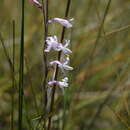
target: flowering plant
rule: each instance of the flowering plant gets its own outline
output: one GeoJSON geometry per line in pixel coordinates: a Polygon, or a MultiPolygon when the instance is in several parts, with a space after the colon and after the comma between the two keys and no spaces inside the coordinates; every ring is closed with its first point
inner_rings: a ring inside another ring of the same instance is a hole
{"type": "MultiPolygon", "coordinates": [[[[66,9],[65,18],[59,18],[57,17],[49,19],[48,10],[48,0],[46,0],[44,1],[44,5],[39,2],[39,0],[30,0],[35,6],[41,9],[42,9],[44,18],[45,39],[44,40],[44,52],[43,56],[44,62],[44,72],[45,70],[44,77],[43,85],[44,101],[44,112],[45,114],[47,109],[51,113],[52,113],[54,104],[55,96],[55,91],[56,87],[58,87],[63,90],[69,86],[69,82],[68,84],[69,79],[67,76],[66,71],[68,71],[73,70],[73,66],[72,68],[69,64],[70,59],[69,56],[72,52],[70,48],[69,49],[70,41],[71,40],[64,40],[65,33],[65,29],[67,28],[71,28],[72,26],[71,21],[74,19],[67,19],[69,11],[71,0],[68,0],[66,9]],[[48,26],[53,23],[57,23],[63,26],[63,29],[61,34],[61,38],[60,42],[57,37],[58,36],[48,36],[48,26]],[[46,55],[52,51],[54,51],[58,53],[58,58],[56,59],[51,60],[53,61],[48,62],[48,55],[46,55]],[[51,66],[53,69],[53,74],[51,78],[50,76],[49,78],[48,73],[50,70],[48,66],[51,66]],[[61,74],[62,79],[58,79],[58,73],[59,69],[62,73],[61,74]],[[48,82],[48,78],[52,80],[49,80],[48,82]]],[[[51,115],[48,119],[48,125],[47,130],[50,130],[51,128],[51,117],[52,117],[51,115]]],[[[46,129],[46,118],[44,121],[44,126],[46,129]]]]}
{"type": "MultiPolygon", "coordinates": [[[[73,52],[68,48],[68,47],[70,43],[70,40],[65,40],[65,42],[63,43],[58,42],[58,38],[55,36],[51,36],[53,37],[47,37],[46,42],[47,46],[45,50],[43,51],[48,52],[50,52],[52,50],[60,52],[59,51],[62,53],[62,58],[61,56],[62,61],[56,60],[51,61],[49,64],[52,66],[58,66],[62,72],[63,74],[64,72],[64,75],[66,70],[70,71],[68,70],[73,70],[73,67],[72,67],[68,65],[69,61],[69,54],[73,52]]],[[[63,89],[63,88],[68,87],[68,77],[66,77],[60,81],[55,81],[57,80],[51,79],[53,80],[48,82],[48,86],[58,85],[59,87],[63,89]]],[[[65,27],[68,28],[72,27],[72,23],[71,25],[70,20],[63,19],[59,18],[54,18],[48,21],[49,24],[54,22],[58,22],[59,23],[65,27]]]]}

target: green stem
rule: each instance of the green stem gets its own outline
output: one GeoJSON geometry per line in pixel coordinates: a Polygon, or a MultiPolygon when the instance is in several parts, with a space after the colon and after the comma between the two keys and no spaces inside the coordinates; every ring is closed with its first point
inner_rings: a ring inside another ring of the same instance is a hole
{"type": "Polygon", "coordinates": [[[18,126],[19,130],[22,130],[22,126],[23,114],[23,84],[24,78],[23,80],[24,74],[24,0],[22,0],[22,9],[21,24],[21,37],[20,52],[20,63],[19,78],[19,109],[18,114],[19,112],[18,119],[18,126]]]}
{"type": "Polygon", "coordinates": [[[14,98],[15,84],[15,22],[14,19],[12,23],[13,29],[13,67],[11,71],[12,71],[12,104],[11,117],[11,130],[14,130],[14,98]]]}

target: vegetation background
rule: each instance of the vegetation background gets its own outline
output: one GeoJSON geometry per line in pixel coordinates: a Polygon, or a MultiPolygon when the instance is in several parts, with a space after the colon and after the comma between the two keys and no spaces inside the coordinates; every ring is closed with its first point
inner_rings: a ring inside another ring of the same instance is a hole
{"type": "MultiPolygon", "coordinates": [[[[69,73],[71,80],[69,87],[66,91],[64,97],[59,90],[57,93],[56,103],[55,105],[56,111],[53,118],[53,129],[56,130],[101,130],[126,130],[130,129],[130,104],[129,100],[130,86],[130,0],[72,0],[70,18],[74,18],[73,24],[73,28],[66,32],[66,38],[70,38],[73,52],[70,65],[74,67],[74,72],[69,73]]],[[[43,18],[41,10],[30,4],[28,0],[26,0],[25,7],[25,59],[24,82],[24,109],[23,107],[24,129],[27,130],[36,129],[39,121],[37,118],[42,112],[42,96],[41,85],[43,77],[43,59],[42,55],[43,51],[43,18]]],[[[18,89],[16,84],[13,88],[12,85],[12,79],[9,61],[1,42],[0,45],[0,57],[1,61],[0,68],[0,130],[6,130],[10,129],[10,124],[12,104],[14,100],[14,107],[13,105],[15,129],[17,129],[18,111],[18,89]],[[12,94],[14,94],[14,99],[12,102],[12,94]]],[[[18,83],[19,62],[20,28],[20,13],[20,1],[16,0],[0,0],[0,32],[4,40],[4,44],[9,57],[12,61],[13,54],[12,33],[12,20],[15,20],[16,33],[15,38],[15,78],[18,83]]],[[[65,0],[58,0],[52,1],[50,0],[49,5],[49,17],[64,17],[65,6],[67,1],[65,0]]],[[[49,33],[59,35],[61,28],[59,25],[55,24],[50,26],[49,33]]]]}

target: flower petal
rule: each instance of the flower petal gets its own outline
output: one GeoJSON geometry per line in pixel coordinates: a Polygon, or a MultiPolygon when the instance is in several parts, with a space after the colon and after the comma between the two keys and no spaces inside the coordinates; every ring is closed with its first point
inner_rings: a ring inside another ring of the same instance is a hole
{"type": "Polygon", "coordinates": [[[73,70],[73,67],[67,65],[63,65],[64,69],[67,70],[73,70]]]}
{"type": "Polygon", "coordinates": [[[63,65],[57,60],[50,62],[50,65],[54,65],[58,64],[59,65],[63,65]]]}
{"type": "Polygon", "coordinates": [[[68,77],[64,77],[66,78],[62,79],[63,82],[68,82],[68,77]]]}
{"type": "Polygon", "coordinates": [[[30,2],[37,6],[37,7],[42,9],[42,4],[37,0],[29,0],[30,2]]]}
{"type": "Polygon", "coordinates": [[[64,47],[68,47],[70,43],[70,40],[65,40],[65,44],[64,47]]]}
{"type": "Polygon", "coordinates": [[[62,88],[68,87],[68,83],[59,81],[59,87],[62,88]]]}
{"type": "Polygon", "coordinates": [[[63,53],[66,54],[72,53],[72,51],[68,48],[63,47],[62,50],[63,53]]]}
{"type": "Polygon", "coordinates": [[[52,49],[56,51],[61,51],[60,47],[61,45],[62,44],[58,43],[58,40],[56,36],[52,36],[54,37],[47,37],[46,41],[47,47],[45,50],[45,52],[48,52],[52,49]]]}
{"type": "Polygon", "coordinates": [[[50,51],[52,47],[50,46],[52,45],[48,46],[47,47],[44,51],[46,52],[50,52],[50,51]]]}
{"type": "Polygon", "coordinates": [[[72,26],[73,25],[69,22],[70,21],[65,19],[59,18],[53,18],[47,22],[50,23],[48,24],[55,22],[59,23],[68,28],[71,28],[72,26]]]}
{"type": "Polygon", "coordinates": [[[57,85],[58,82],[54,80],[55,81],[49,81],[48,84],[50,86],[57,85]]]}

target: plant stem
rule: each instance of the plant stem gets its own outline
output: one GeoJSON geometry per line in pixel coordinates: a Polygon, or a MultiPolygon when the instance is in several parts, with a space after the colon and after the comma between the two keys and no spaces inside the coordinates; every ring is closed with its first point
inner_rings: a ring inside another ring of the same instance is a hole
{"type": "Polygon", "coordinates": [[[18,126],[19,130],[22,130],[22,124],[23,110],[23,82],[24,78],[23,80],[24,74],[24,0],[22,0],[22,9],[21,24],[21,37],[20,52],[20,63],[19,78],[19,109],[18,114],[19,112],[18,119],[18,126]]]}
{"type": "Polygon", "coordinates": [[[44,46],[43,53],[44,67],[44,71],[45,71],[43,84],[44,92],[44,108],[46,108],[47,102],[47,98],[46,85],[48,73],[47,58],[47,53],[45,52],[44,51],[46,47],[46,39],[48,35],[48,23],[47,25],[48,21],[48,0],[46,0],[44,4],[43,12],[44,18],[44,31],[45,29],[44,34],[44,46]]]}
{"type": "MultiPolygon", "coordinates": [[[[48,10],[49,0],[45,0],[43,5],[43,0],[42,0],[43,8],[43,12],[44,26],[44,40],[43,55],[44,66],[44,70],[45,74],[44,72],[43,88],[43,99],[44,97],[43,102],[44,106],[43,109],[44,116],[46,112],[47,100],[47,91],[46,87],[48,72],[48,70],[47,59],[48,61],[47,57],[47,53],[45,52],[44,51],[46,47],[46,40],[48,36],[48,10]]],[[[46,130],[46,119],[44,119],[44,129],[46,130]]]]}
{"type": "Polygon", "coordinates": [[[11,71],[12,71],[12,100],[11,98],[12,102],[12,106],[11,110],[12,108],[11,113],[11,130],[14,130],[14,98],[15,84],[15,22],[14,19],[12,23],[13,35],[13,64],[12,62],[13,66],[13,67],[11,71]]]}
{"type": "MultiPolygon", "coordinates": [[[[50,113],[54,112],[53,111],[55,97],[56,87],[56,85],[54,85],[52,91],[51,102],[50,109],[50,113]]],[[[67,3],[65,14],[65,18],[67,18],[69,13],[71,2],[71,0],[68,0],[67,3]]],[[[61,39],[60,41],[62,44],[64,39],[65,33],[65,32],[66,28],[64,27],[63,27],[61,35],[61,39]]],[[[59,69],[57,64],[55,71],[54,80],[57,80],[58,76],[59,69]]],[[[49,119],[48,126],[48,130],[52,129],[51,128],[51,122],[52,116],[50,116],[49,119]]],[[[58,61],[60,61],[61,54],[61,50],[58,54],[58,61]]]]}

